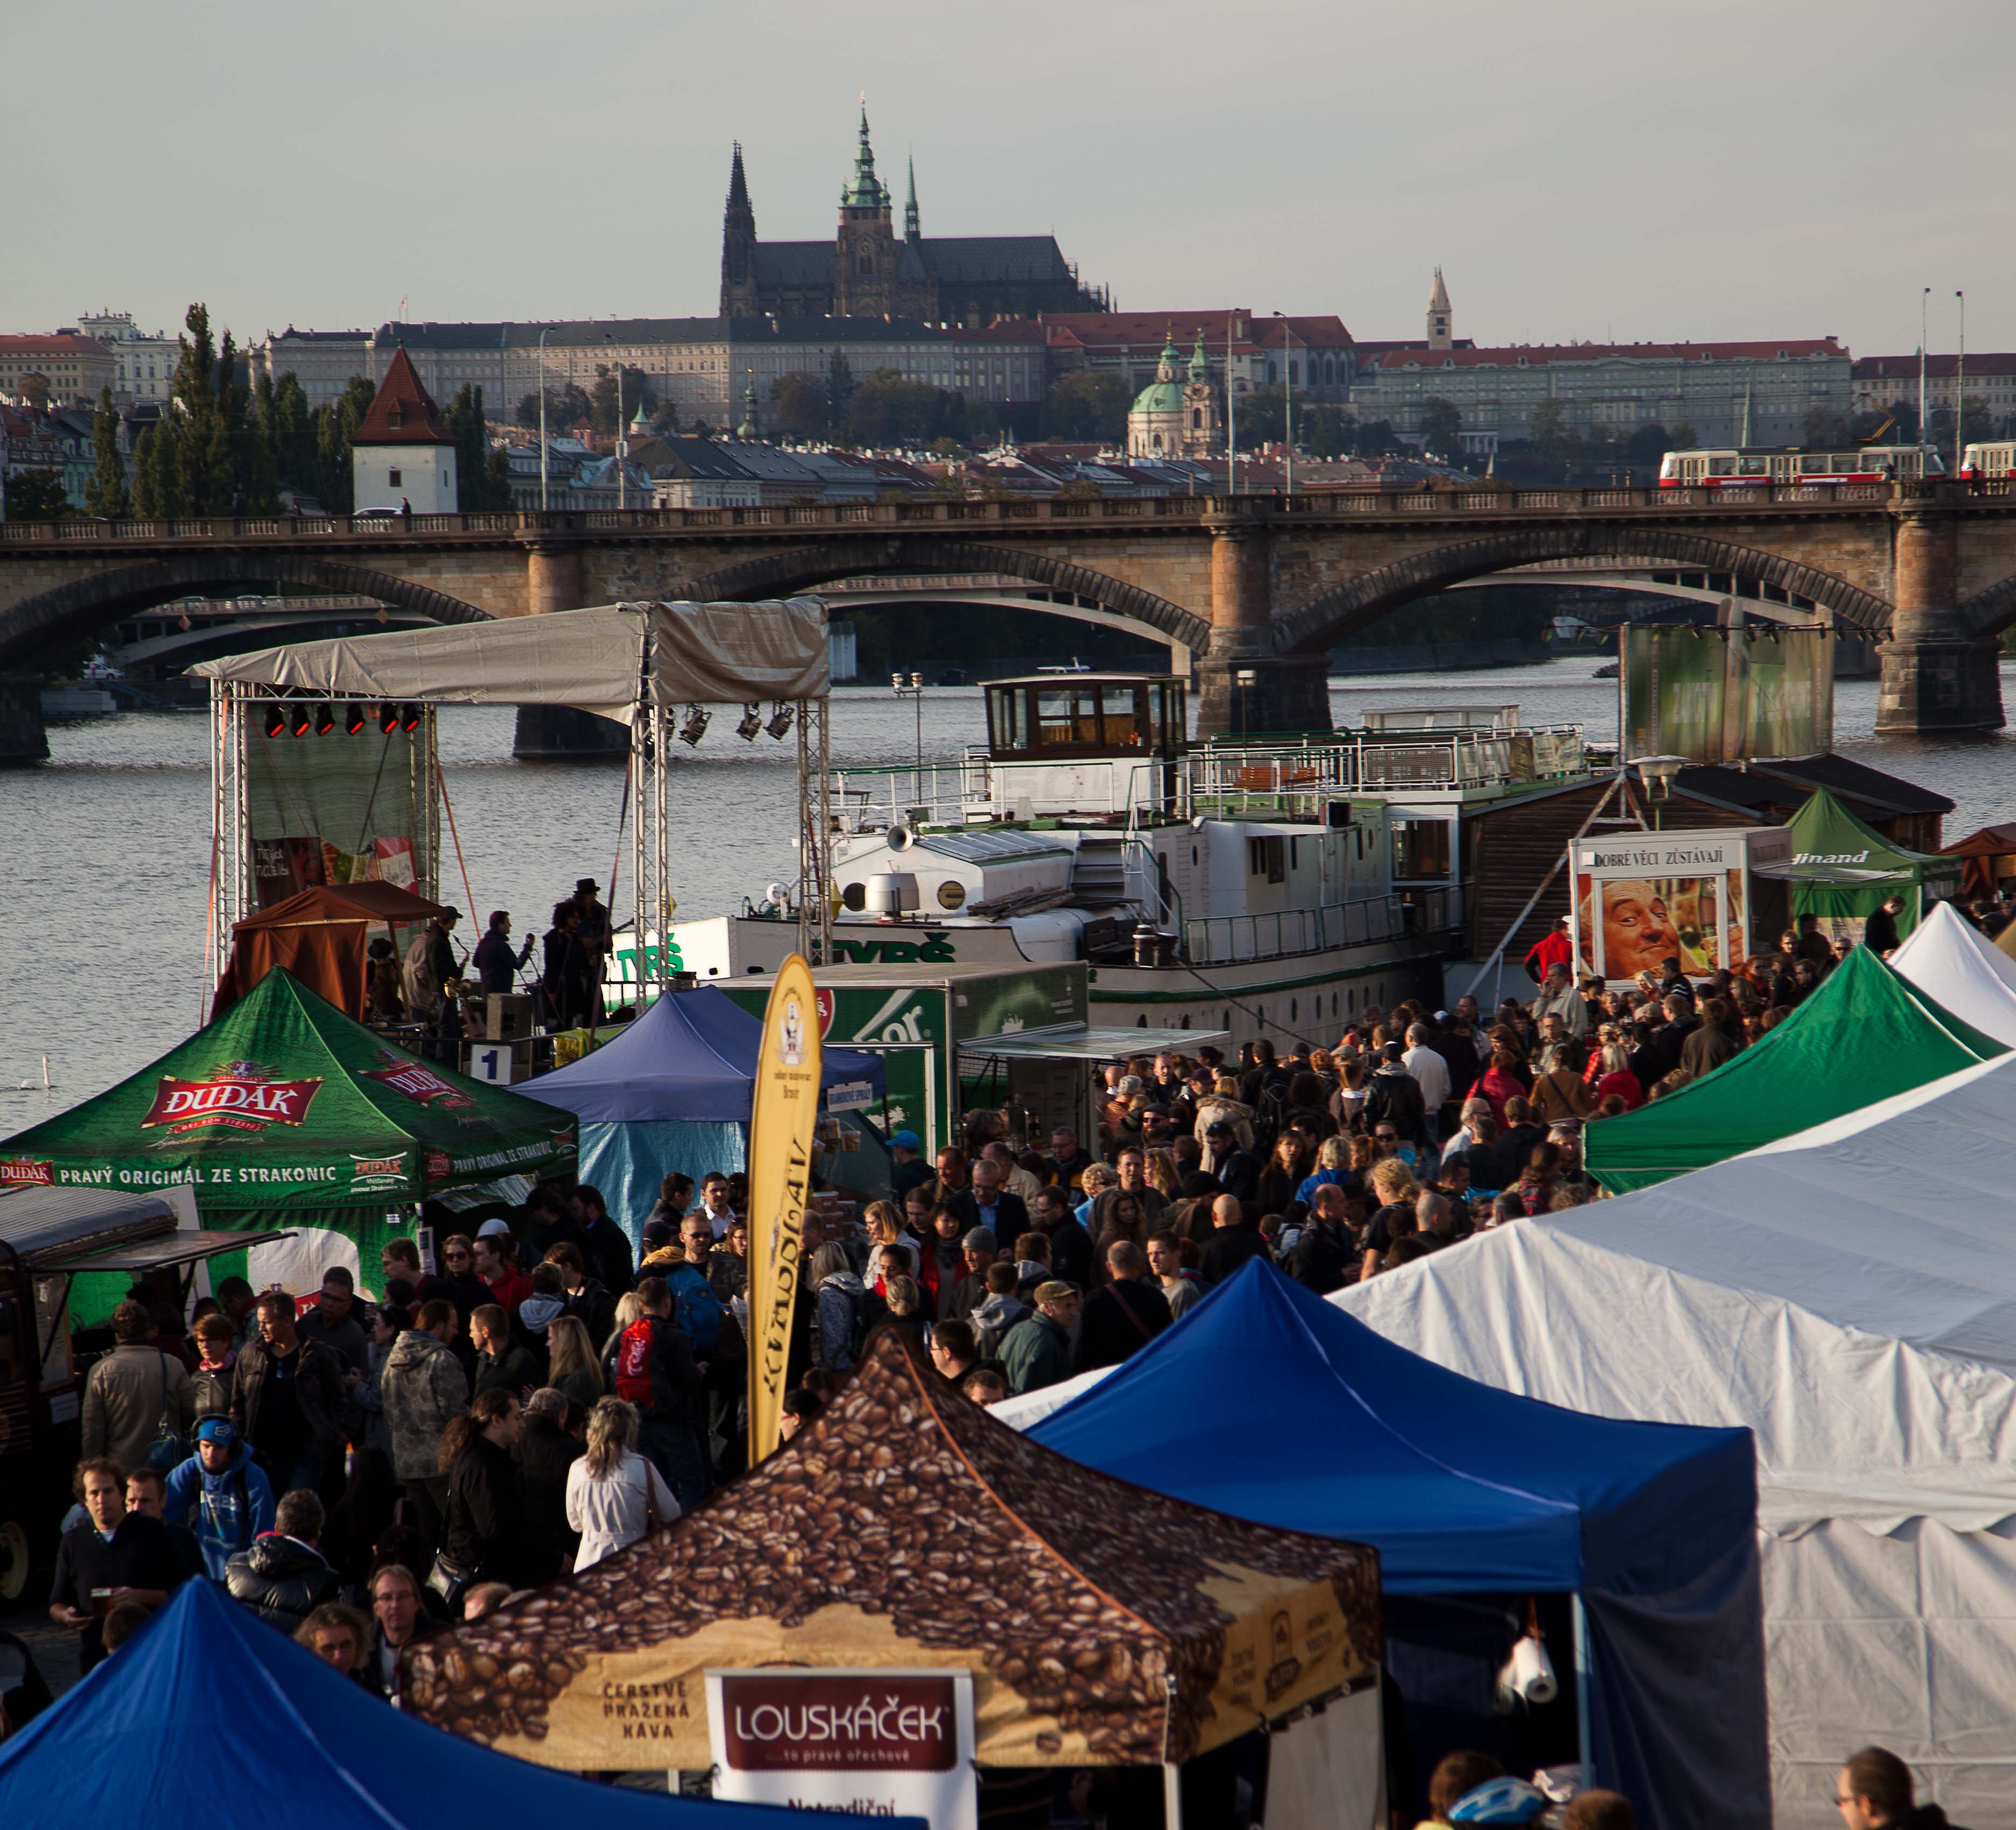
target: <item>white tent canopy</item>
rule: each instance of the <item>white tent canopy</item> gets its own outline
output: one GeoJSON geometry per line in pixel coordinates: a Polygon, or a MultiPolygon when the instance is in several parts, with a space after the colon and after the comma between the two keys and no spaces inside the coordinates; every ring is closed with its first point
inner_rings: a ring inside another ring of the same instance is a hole
{"type": "Polygon", "coordinates": [[[1906,978],[1947,1010],[1989,1036],[2016,1048],[2016,964],[1944,901],[1935,903],[1931,913],[1888,957],[1888,962],[1906,978]]]}
{"type": "Polygon", "coordinates": [[[456,703],[571,706],[626,724],[647,692],[662,706],[679,701],[720,703],[823,698],[830,685],[827,613],[819,599],[800,598],[751,602],[632,602],[478,623],[427,627],[278,647],[200,663],[189,671],[193,675],[253,687],[288,688],[340,697],[456,703]]]}
{"type": "Polygon", "coordinates": [[[2016,1684],[2016,1226],[2008,1206],[2016,1181],[2016,1059],[2002,1057],[1719,1165],[1594,1206],[1499,1228],[1331,1299],[1401,1345],[1477,1380],[1608,1417],[1751,1428],[1758,1448],[1776,1819],[1780,1830],[1821,1830],[1835,1821],[1829,1788],[1845,1754],[1874,1742],[1910,1760],[1935,1799],[1971,1830],[2016,1830],[2016,1739],[2008,1728],[2016,1684]]]}

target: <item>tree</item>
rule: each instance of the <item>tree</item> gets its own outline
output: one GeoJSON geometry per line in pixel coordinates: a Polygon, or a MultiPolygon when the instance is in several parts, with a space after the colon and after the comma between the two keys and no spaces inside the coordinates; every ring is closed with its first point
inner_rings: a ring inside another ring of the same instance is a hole
{"type": "Polygon", "coordinates": [[[1359,433],[1356,418],[1346,409],[1318,404],[1297,415],[1298,444],[1316,458],[1334,458],[1354,450],[1359,433]]]}
{"type": "Polygon", "coordinates": [[[1358,429],[1355,443],[1355,453],[1361,456],[1380,455],[1396,451],[1402,448],[1397,433],[1389,420],[1378,419],[1363,423],[1358,429]]]}
{"type": "Polygon", "coordinates": [[[1654,423],[1637,428],[1626,443],[1626,456],[1635,464],[1658,464],[1669,449],[1675,449],[1663,425],[1654,423]]]}
{"type": "Polygon", "coordinates": [[[1460,455],[1461,411],[1443,397],[1431,396],[1424,401],[1420,414],[1420,428],[1424,450],[1431,455],[1451,460],[1460,455]]]}
{"type": "Polygon", "coordinates": [[[85,505],[89,514],[103,518],[117,520],[129,517],[133,507],[117,444],[119,422],[109,386],[102,390],[99,404],[93,420],[94,471],[85,487],[85,505]]]}
{"type": "Polygon", "coordinates": [[[827,400],[826,422],[829,426],[839,426],[848,419],[855,386],[851,371],[842,350],[837,347],[833,351],[827,366],[826,381],[827,400]]]}
{"type": "Polygon", "coordinates": [[[187,512],[182,493],[180,455],[178,448],[178,430],[172,412],[164,414],[157,424],[142,433],[136,445],[133,494],[135,513],[144,519],[175,519],[187,512]]]}
{"type": "Polygon", "coordinates": [[[1699,447],[1698,436],[1690,422],[1683,420],[1672,430],[1670,449],[1679,450],[1696,449],[1699,447]]]}
{"type": "Polygon", "coordinates": [[[1542,458],[1550,463],[1566,464],[1580,455],[1582,441],[1568,423],[1564,408],[1558,399],[1547,398],[1539,402],[1532,416],[1532,437],[1542,458]]]}
{"type": "Polygon", "coordinates": [[[314,494],[326,512],[334,514],[348,513],[355,505],[352,498],[352,469],[349,440],[363,420],[377,390],[366,376],[351,376],[338,401],[315,409],[310,422],[314,448],[314,494]]]}
{"type": "Polygon", "coordinates": [[[618,437],[641,404],[648,420],[656,401],[645,372],[633,365],[622,365],[620,395],[616,371],[607,365],[596,365],[596,381],[585,397],[591,422],[596,431],[605,436],[618,437]]]}
{"type": "Polygon", "coordinates": [[[896,369],[880,369],[853,390],[848,431],[854,442],[869,446],[921,447],[938,435],[945,415],[945,401],[956,397],[927,383],[905,380],[896,369]]]}
{"type": "Polygon", "coordinates": [[[828,430],[830,401],[827,382],[819,376],[801,372],[793,372],[778,376],[771,386],[771,422],[779,437],[804,441],[819,437],[828,430]]]}
{"type": "Polygon", "coordinates": [[[7,480],[5,495],[6,518],[17,521],[54,521],[68,517],[74,512],[64,488],[62,473],[58,469],[17,470],[7,480]]]}
{"type": "Polygon", "coordinates": [[[275,383],[262,379],[260,408],[273,448],[276,475],[283,485],[304,492],[313,492],[316,484],[315,445],[311,412],[304,391],[295,373],[289,370],[275,383]]]}
{"type": "Polygon", "coordinates": [[[1082,372],[1062,377],[1049,390],[1045,401],[1044,429],[1046,437],[1071,442],[1093,442],[1115,445],[1124,444],[1130,396],[1125,383],[1117,376],[1082,372]]]}
{"type": "Polygon", "coordinates": [[[445,415],[445,428],[456,440],[459,484],[458,506],[464,512],[487,512],[507,509],[513,506],[508,462],[503,452],[491,449],[482,389],[464,383],[445,415]]]}

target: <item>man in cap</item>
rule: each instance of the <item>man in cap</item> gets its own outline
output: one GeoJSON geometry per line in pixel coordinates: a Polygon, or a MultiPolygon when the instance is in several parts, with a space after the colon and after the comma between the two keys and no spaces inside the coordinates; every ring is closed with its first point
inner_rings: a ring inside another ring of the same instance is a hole
{"type": "Polygon", "coordinates": [[[1203,1173],[1215,1178],[1224,1191],[1242,1201],[1255,1198],[1261,1166],[1253,1154],[1240,1147],[1234,1125],[1221,1116],[1208,1120],[1204,1132],[1205,1155],[1200,1163],[1203,1173]]]}
{"type": "Polygon", "coordinates": [[[272,1529],[275,1502],[269,1480],[228,1417],[213,1415],[196,1425],[195,1452],[168,1473],[163,1516],[170,1524],[190,1523],[194,1530],[207,1573],[213,1580],[223,1581],[229,1558],[249,1548],[255,1538],[272,1529]]]}
{"type": "Polygon", "coordinates": [[[895,1166],[892,1179],[895,1197],[899,1204],[909,1192],[931,1179],[931,1167],[923,1161],[921,1140],[916,1131],[905,1128],[895,1132],[889,1139],[890,1151],[895,1166]]]}
{"type": "Polygon", "coordinates": [[[1037,1312],[1011,1328],[1002,1344],[1001,1359],[1011,1394],[1017,1395],[1060,1382],[1071,1375],[1071,1330],[1080,1314],[1082,1296],[1076,1284],[1054,1279],[1039,1285],[1035,1293],[1037,1312]]]}
{"type": "Polygon", "coordinates": [[[599,885],[591,876],[577,879],[572,901],[581,913],[576,937],[588,955],[595,1001],[594,1017],[599,1022],[601,1016],[601,988],[607,962],[613,949],[614,932],[610,911],[598,901],[599,885]]]}

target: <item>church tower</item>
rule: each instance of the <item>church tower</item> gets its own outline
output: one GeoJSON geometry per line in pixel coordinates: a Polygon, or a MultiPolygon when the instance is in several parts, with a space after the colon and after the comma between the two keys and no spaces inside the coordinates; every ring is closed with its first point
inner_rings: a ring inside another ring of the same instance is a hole
{"type": "Polygon", "coordinates": [[[760,315],[761,311],[756,275],[757,231],[746,181],[742,149],[738,141],[733,146],[730,182],[725,210],[719,312],[725,317],[760,315]]]}
{"type": "Polygon", "coordinates": [[[1434,279],[1427,312],[1427,347],[1431,350],[1448,350],[1453,347],[1453,315],[1449,295],[1439,265],[1435,268],[1434,279]]]}
{"type": "Polygon", "coordinates": [[[853,177],[841,193],[836,251],[833,311],[838,315],[880,316],[893,311],[892,293],[897,275],[898,252],[893,229],[891,194],[877,177],[864,99],[853,177]]]}

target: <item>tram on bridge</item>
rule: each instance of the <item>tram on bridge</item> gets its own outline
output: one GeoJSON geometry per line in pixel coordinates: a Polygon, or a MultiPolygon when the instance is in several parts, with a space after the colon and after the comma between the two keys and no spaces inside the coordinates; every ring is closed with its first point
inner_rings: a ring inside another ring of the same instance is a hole
{"type": "Polygon", "coordinates": [[[1658,477],[1661,488],[1692,487],[1715,489],[1752,487],[1776,484],[1838,487],[1945,475],[1944,466],[1936,449],[1921,444],[1821,449],[1750,447],[1669,451],[1663,456],[1658,477]]]}
{"type": "Polygon", "coordinates": [[[2006,479],[2016,473],[2016,440],[1968,443],[1964,448],[1959,474],[1962,480],[1970,481],[1992,479],[2006,479]]]}

